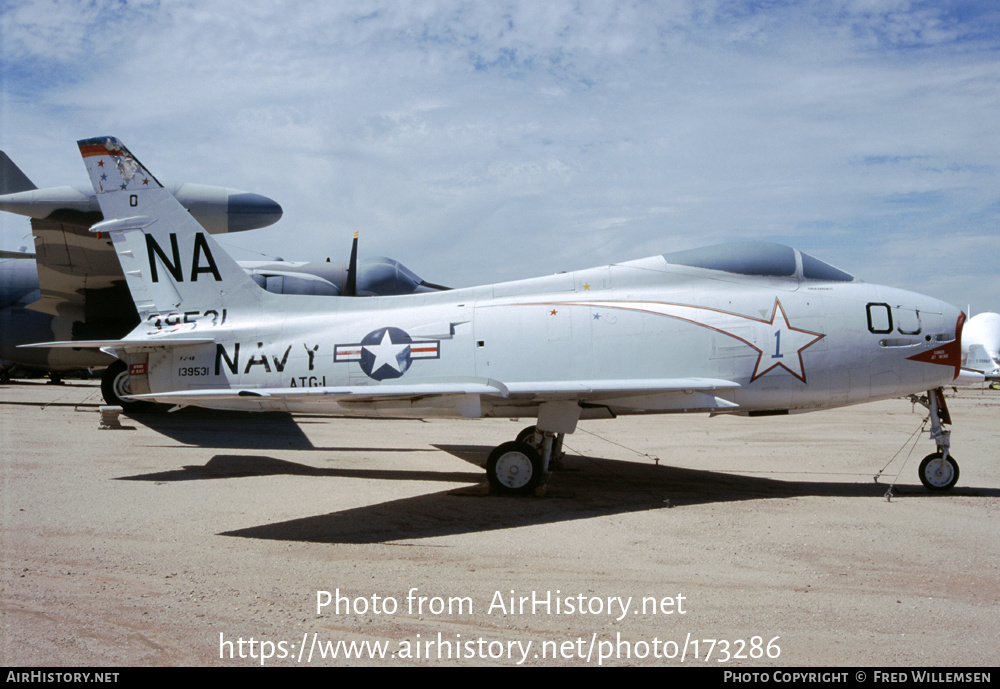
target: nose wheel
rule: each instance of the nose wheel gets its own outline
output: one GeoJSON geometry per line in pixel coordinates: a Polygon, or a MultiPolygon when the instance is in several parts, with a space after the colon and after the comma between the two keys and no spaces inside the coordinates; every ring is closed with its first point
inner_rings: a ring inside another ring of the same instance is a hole
{"type": "Polygon", "coordinates": [[[941,452],[936,452],[924,458],[919,467],[919,476],[922,483],[928,490],[939,492],[949,491],[957,482],[959,477],[959,466],[952,456],[946,456],[941,452]]]}

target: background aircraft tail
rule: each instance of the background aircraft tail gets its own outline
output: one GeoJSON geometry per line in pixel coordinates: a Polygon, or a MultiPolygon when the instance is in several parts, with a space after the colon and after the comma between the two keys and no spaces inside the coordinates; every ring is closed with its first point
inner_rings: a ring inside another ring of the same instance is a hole
{"type": "Polygon", "coordinates": [[[9,157],[5,152],[0,151],[0,195],[10,194],[33,190],[37,188],[9,157]]]}
{"type": "Polygon", "coordinates": [[[112,137],[100,137],[77,142],[105,220],[93,226],[91,231],[110,235],[140,317],[144,320],[155,314],[203,312],[225,308],[231,313],[242,309],[259,310],[264,293],[237,263],[215,241],[178,201],[118,140],[112,137]]]}

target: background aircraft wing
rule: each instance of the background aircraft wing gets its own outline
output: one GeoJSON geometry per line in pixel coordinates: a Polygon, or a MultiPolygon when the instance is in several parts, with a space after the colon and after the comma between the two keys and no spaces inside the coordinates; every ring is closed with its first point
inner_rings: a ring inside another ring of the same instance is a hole
{"type": "Polygon", "coordinates": [[[107,236],[101,237],[89,232],[89,226],[100,219],[100,215],[80,221],[51,218],[30,220],[35,240],[40,299],[29,306],[33,310],[82,322],[119,321],[131,314],[134,326],[138,319],[116,255],[107,236]]]}

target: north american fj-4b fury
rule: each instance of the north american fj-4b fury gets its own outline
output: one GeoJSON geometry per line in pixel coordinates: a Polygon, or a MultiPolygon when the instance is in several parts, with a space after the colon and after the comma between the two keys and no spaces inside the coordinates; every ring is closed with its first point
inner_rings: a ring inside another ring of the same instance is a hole
{"type": "Polygon", "coordinates": [[[489,483],[499,493],[532,493],[547,480],[551,461],[561,455],[562,438],[582,420],[629,414],[692,413],[763,415],[797,413],[910,395],[929,407],[937,450],[921,463],[920,478],[930,490],[950,490],[960,472],[949,451],[948,417],[941,388],[958,376],[963,315],[957,307],[916,293],[866,283],[807,254],[775,243],[745,243],[686,251],[534,279],[421,294],[344,298],[272,294],[260,288],[118,140],[105,136],[78,142],[106,220],[91,228],[113,242],[142,323],[122,340],[57,343],[63,346],[96,346],[128,363],[134,399],[220,409],[305,411],[344,416],[535,418],[535,425],[493,450],[486,463],[489,483]]]}

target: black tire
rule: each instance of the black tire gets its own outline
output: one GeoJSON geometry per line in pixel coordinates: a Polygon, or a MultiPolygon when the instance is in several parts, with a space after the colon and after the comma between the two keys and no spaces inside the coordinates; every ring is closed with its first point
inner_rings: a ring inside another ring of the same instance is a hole
{"type": "Polygon", "coordinates": [[[532,446],[522,442],[512,441],[500,445],[492,451],[486,465],[488,479],[492,489],[498,493],[510,495],[531,495],[543,481],[542,461],[540,455],[532,446]]]}
{"type": "Polygon", "coordinates": [[[919,476],[922,483],[928,490],[939,492],[950,491],[956,484],[959,477],[959,466],[951,455],[944,459],[942,453],[938,452],[929,455],[923,459],[919,467],[919,476]]]}
{"type": "Polygon", "coordinates": [[[524,443],[536,448],[537,449],[536,443],[534,441],[534,436],[536,432],[536,426],[532,425],[522,430],[516,437],[516,442],[524,443]]]}
{"type": "Polygon", "coordinates": [[[119,359],[112,364],[102,373],[101,384],[102,395],[108,405],[122,407],[123,411],[130,412],[140,412],[151,411],[156,407],[155,403],[130,401],[122,398],[130,394],[128,368],[127,364],[119,359]]]}

